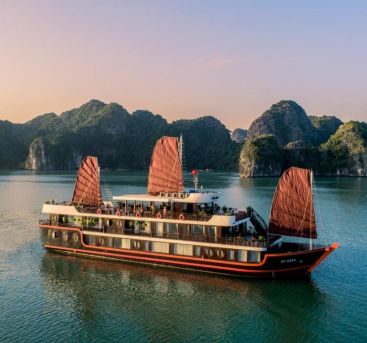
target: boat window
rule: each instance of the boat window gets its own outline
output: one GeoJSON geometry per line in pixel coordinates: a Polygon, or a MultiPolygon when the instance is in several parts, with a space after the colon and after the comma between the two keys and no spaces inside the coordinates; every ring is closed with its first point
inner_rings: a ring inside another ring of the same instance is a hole
{"type": "Polygon", "coordinates": [[[119,238],[113,238],[113,247],[116,248],[120,248],[121,246],[121,239],[119,238]]]}
{"type": "Polygon", "coordinates": [[[199,246],[195,246],[194,249],[194,255],[197,256],[201,256],[201,247],[199,246]]]}
{"type": "Polygon", "coordinates": [[[178,224],[178,229],[179,233],[184,234],[190,234],[190,229],[189,225],[185,224],[178,224]]]}
{"type": "Polygon", "coordinates": [[[203,235],[203,226],[197,225],[192,225],[192,234],[195,235],[203,235]]]}
{"type": "Polygon", "coordinates": [[[213,226],[208,226],[207,229],[207,234],[210,236],[215,236],[215,227],[213,226]]]}
{"type": "Polygon", "coordinates": [[[130,249],[130,239],[124,239],[126,238],[122,239],[121,240],[121,248],[124,249],[130,249]]]}
{"type": "Polygon", "coordinates": [[[234,260],[235,258],[235,251],[233,250],[229,250],[228,249],[227,254],[229,260],[234,260]]]}
{"type": "Polygon", "coordinates": [[[167,226],[168,226],[167,231],[169,233],[177,233],[177,224],[173,223],[168,223],[167,226]]]}
{"type": "Polygon", "coordinates": [[[247,251],[245,250],[238,250],[238,261],[245,262],[247,262],[247,251]]]}
{"type": "Polygon", "coordinates": [[[182,244],[174,244],[174,254],[181,255],[189,256],[193,256],[193,247],[192,245],[182,244]]]}
{"type": "Polygon", "coordinates": [[[260,252],[258,251],[249,251],[248,254],[248,261],[251,262],[260,262],[260,252]]]}

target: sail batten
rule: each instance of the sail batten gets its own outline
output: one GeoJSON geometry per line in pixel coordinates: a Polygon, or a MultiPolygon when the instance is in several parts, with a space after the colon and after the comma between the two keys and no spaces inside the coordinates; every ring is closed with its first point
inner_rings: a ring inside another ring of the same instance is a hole
{"type": "Polygon", "coordinates": [[[165,136],[158,140],[154,148],[149,170],[148,189],[148,193],[153,194],[158,194],[161,192],[179,192],[183,190],[183,177],[181,160],[180,155],[180,151],[178,139],[175,137],[169,137],[165,136]]]}
{"type": "Polygon", "coordinates": [[[278,184],[274,195],[269,224],[269,232],[275,234],[308,238],[317,238],[315,214],[314,210],[313,195],[311,179],[311,171],[307,169],[292,167],[284,172],[278,184]]]}
{"type": "Polygon", "coordinates": [[[78,172],[73,195],[72,202],[73,204],[91,206],[96,206],[98,207],[102,205],[102,198],[100,186],[100,182],[98,161],[96,157],[90,156],[86,156],[82,162],[78,172]]]}

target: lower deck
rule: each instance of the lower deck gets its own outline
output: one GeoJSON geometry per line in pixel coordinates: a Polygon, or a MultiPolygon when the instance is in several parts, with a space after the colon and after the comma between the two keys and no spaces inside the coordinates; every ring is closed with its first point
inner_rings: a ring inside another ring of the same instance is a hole
{"type": "Polygon", "coordinates": [[[324,258],[333,250],[325,247],[310,250],[270,253],[263,249],[252,247],[245,247],[233,246],[211,243],[198,244],[197,242],[186,242],[146,237],[139,237],[124,235],[117,235],[81,230],[77,228],[69,228],[40,224],[42,236],[45,248],[64,252],[124,260],[134,262],[146,263],[180,268],[191,269],[236,275],[268,277],[298,275],[306,275],[324,258]]]}

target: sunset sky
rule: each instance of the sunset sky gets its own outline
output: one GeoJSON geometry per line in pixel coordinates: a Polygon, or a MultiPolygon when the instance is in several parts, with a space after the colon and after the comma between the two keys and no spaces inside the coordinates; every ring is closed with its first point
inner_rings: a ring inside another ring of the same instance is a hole
{"type": "Polygon", "coordinates": [[[295,100],[310,114],[320,115],[325,114],[336,115],[342,119],[367,120],[367,1],[216,1],[212,0],[178,1],[115,1],[109,0],[89,1],[29,1],[0,0],[0,118],[21,123],[37,115],[48,112],[60,113],[65,110],[77,107],[93,98],[106,102],[118,102],[130,112],[139,109],[146,109],[159,114],[171,121],[180,118],[192,118],[208,114],[216,116],[230,129],[238,127],[247,128],[253,119],[282,98],[295,100]]]}

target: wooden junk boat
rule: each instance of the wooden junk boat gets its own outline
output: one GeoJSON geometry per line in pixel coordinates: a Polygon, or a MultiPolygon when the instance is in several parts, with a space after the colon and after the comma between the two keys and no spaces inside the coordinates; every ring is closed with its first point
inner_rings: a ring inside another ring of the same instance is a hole
{"type": "Polygon", "coordinates": [[[113,196],[113,202],[102,202],[99,170],[97,158],[88,156],[83,160],[78,173],[71,203],[44,203],[42,212],[49,215],[49,219],[40,221],[39,225],[43,242],[45,248],[53,251],[171,267],[240,276],[271,277],[296,277],[309,275],[339,244],[335,243],[328,246],[317,245],[314,240],[317,236],[312,187],[312,174],[310,170],[292,167],[284,172],[275,191],[268,226],[255,210],[250,207],[241,211],[217,205],[218,193],[204,191],[198,188],[197,172],[193,171],[195,190],[184,191],[179,138],[173,137],[162,137],[155,145],[149,171],[148,194],[113,196]],[[309,239],[293,242],[286,238],[290,236],[300,237],[309,239]]]}

